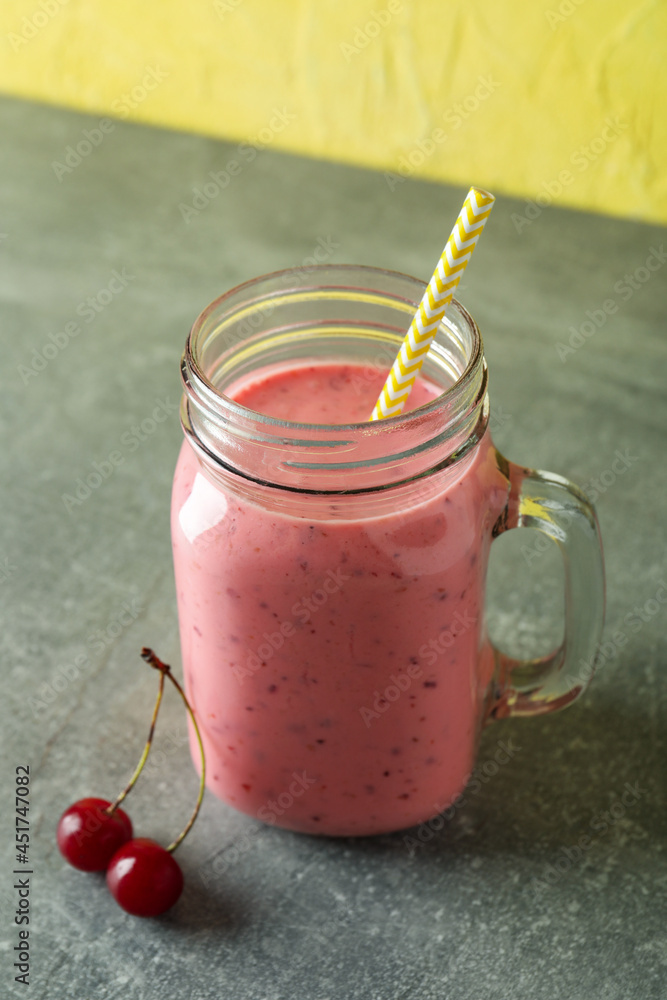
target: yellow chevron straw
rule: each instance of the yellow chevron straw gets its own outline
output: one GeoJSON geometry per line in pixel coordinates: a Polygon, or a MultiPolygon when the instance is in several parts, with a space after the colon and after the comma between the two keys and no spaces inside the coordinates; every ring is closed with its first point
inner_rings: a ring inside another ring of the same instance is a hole
{"type": "Polygon", "coordinates": [[[417,375],[434,339],[443,316],[471,256],[493,206],[495,199],[493,195],[479,188],[471,187],[447,242],[376,404],[370,420],[382,419],[400,414],[409,396],[417,375]]]}

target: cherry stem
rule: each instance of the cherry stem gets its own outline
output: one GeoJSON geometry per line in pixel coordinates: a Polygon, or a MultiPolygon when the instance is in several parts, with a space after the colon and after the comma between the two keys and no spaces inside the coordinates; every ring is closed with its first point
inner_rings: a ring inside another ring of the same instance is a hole
{"type": "Polygon", "coordinates": [[[135,784],[146,762],[152,744],[158,713],[161,703],[163,694],[165,673],[161,672],[159,688],[154,708],[147,740],[143,752],[136,768],[126,787],[114,801],[111,805],[104,810],[107,815],[111,816],[129,793],[135,784]]]}
{"type": "MultiPolygon", "coordinates": [[[[141,652],[142,658],[152,666],[161,672],[161,683],[163,684],[165,675],[169,678],[180,694],[193,725],[200,751],[202,764],[199,793],[194,811],[185,827],[173,843],[166,848],[166,852],[173,852],[185,838],[197,818],[203,799],[205,787],[205,755],[199,727],[192,708],[181,686],[171,672],[170,666],[162,662],[150,648],[144,647],[141,652]]],[[[148,744],[144,754],[148,754],[148,744]]]]}

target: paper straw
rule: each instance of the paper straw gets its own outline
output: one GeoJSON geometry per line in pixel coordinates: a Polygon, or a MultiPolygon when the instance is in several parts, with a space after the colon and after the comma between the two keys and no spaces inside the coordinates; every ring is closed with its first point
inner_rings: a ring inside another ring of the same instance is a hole
{"type": "Polygon", "coordinates": [[[471,187],[447,242],[376,404],[370,420],[382,419],[400,414],[408,398],[417,375],[428,352],[449,303],[471,256],[495,201],[494,196],[479,188],[471,187]]]}

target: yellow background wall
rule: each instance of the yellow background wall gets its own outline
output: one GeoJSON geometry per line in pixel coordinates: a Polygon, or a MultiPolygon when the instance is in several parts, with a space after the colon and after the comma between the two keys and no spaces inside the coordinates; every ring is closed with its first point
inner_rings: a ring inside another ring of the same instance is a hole
{"type": "Polygon", "coordinates": [[[240,141],[249,140],[287,150],[428,178],[481,186],[531,199],[649,220],[667,221],[667,117],[666,113],[667,3],[660,0],[315,0],[2,0],[0,7],[0,89],[6,93],[240,141]]]}

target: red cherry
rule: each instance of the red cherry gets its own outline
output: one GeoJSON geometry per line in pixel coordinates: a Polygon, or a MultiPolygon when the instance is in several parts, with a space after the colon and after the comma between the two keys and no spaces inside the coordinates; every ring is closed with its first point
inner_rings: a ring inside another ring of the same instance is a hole
{"type": "Polygon", "coordinates": [[[108,867],[106,877],[108,888],[120,906],[132,915],[144,917],[156,916],[164,912],[176,903],[183,889],[183,877],[180,867],[171,854],[154,840],[146,838],[135,838],[123,845],[114,855],[108,867]]]}
{"type": "Polygon", "coordinates": [[[129,816],[121,809],[117,809],[110,816],[104,811],[112,804],[106,800],[91,797],[79,800],[69,807],[60,818],[57,829],[57,842],[62,855],[72,866],[84,871],[102,871],[106,869],[112,857],[122,845],[131,839],[133,830],[129,816]]]}

